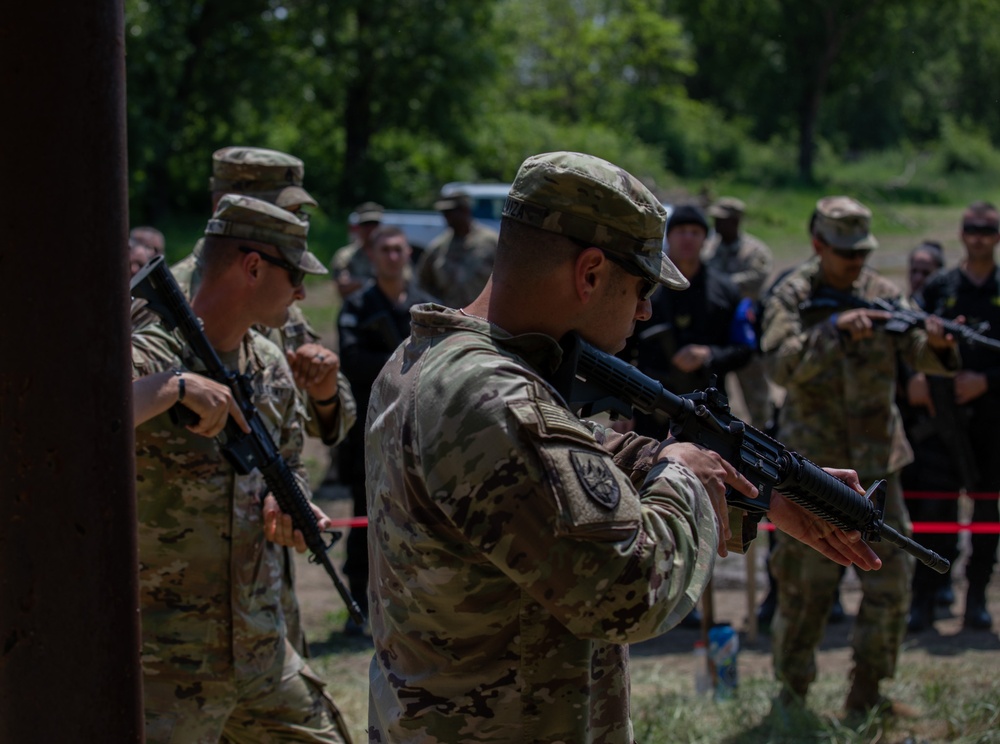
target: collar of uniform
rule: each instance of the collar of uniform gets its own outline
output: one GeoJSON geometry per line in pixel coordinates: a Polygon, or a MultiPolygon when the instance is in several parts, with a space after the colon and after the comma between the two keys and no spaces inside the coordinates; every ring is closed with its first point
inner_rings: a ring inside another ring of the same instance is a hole
{"type": "Polygon", "coordinates": [[[541,333],[531,333],[512,335],[500,327],[484,319],[475,316],[463,314],[457,310],[433,303],[414,306],[411,310],[413,321],[413,334],[418,337],[442,335],[459,330],[467,331],[479,334],[490,339],[491,343],[503,350],[519,356],[536,369],[547,374],[558,368],[562,357],[562,350],[556,339],[541,333]]]}

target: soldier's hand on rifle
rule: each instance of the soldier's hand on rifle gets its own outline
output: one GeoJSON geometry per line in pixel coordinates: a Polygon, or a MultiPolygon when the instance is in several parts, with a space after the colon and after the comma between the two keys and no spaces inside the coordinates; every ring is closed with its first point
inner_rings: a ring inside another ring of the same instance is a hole
{"type": "Polygon", "coordinates": [[[191,432],[208,437],[213,437],[221,431],[230,415],[245,433],[251,431],[228,387],[196,373],[185,371],[178,374],[170,370],[135,379],[133,385],[134,424],[137,426],[166,411],[179,402],[200,417],[198,422],[187,427],[191,432]]]}
{"type": "Polygon", "coordinates": [[[835,324],[837,329],[849,335],[853,341],[873,337],[875,321],[887,322],[891,317],[891,313],[887,311],[864,308],[856,308],[839,313],[835,317],[835,324]]]}
{"type": "MultiPolygon", "coordinates": [[[[924,319],[924,328],[927,334],[928,340],[928,346],[936,350],[946,350],[954,347],[957,343],[953,335],[946,332],[942,323],[942,319],[934,315],[927,315],[924,319]]],[[[965,322],[963,317],[960,322],[965,322]]]]}
{"type": "Polygon", "coordinates": [[[672,365],[682,372],[687,373],[693,372],[709,364],[712,357],[710,346],[695,344],[690,344],[683,347],[674,354],[671,360],[672,365]]]}
{"type": "Polygon", "coordinates": [[[725,497],[727,486],[752,498],[757,497],[757,489],[730,464],[717,453],[695,444],[668,439],[663,444],[658,454],[658,459],[670,458],[678,461],[690,469],[707,490],[716,514],[720,537],[718,552],[724,558],[728,553],[725,542],[731,538],[728,504],[725,497]]]}
{"type": "MultiPolygon", "coordinates": [[[[307,550],[307,546],[300,530],[294,529],[291,516],[281,511],[276,500],[273,495],[268,494],[265,499],[263,507],[264,533],[267,540],[286,547],[293,547],[298,553],[303,553],[307,550]]],[[[331,519],[315,504],[309,503],[316,517],[321,531],[329,529],[331,525],[331,519]]]]}
{"type": "Polygon", "coordinates": [[[337,354],[319,344],[309,343],[301,346],[293,352],[285,352],[295,380],[296,384],[314,400],[327,400],[335,396],[338,390],[338,374],[340,367],[340,360],[337,354]]]}
{"type": "Polygon", "coordinates": [[[249,432],[250,429],[229,388],[208,378],[198,374],[185,372],[183,375],[185,387],[185,394],[182,404],[199,416],[199,422],[187,427],[191,432],[207,437],[215,437],[224,427],[228,417],[232,417],[244,432],[249,432]]]}
{"type": "Polygon", "coordinates": [[[988,379],[984,373],[967,370],[961,370],[956,374],[954,379],[955,395],[955,401],[959,404],[966,404],[971,402],[980,397],[988,391],[988,379]]]}
{"type": "MultiPolygon", "coordinates": [[[[775,489],[772,493],[768,518],[779,529],[803,543],[812,547],[826,557],[841,565],[847,566],[852,564],[863,570],[873,570],[881,567],[881,561],[871,548],[861,540],[860,531],[844,531],[788,499],[775,489]]],[[[829,468],[822,468],[829,474],[843,481],[861,495],[866,491],[861,486],[856,472],[852,470],[829,468]]]]}

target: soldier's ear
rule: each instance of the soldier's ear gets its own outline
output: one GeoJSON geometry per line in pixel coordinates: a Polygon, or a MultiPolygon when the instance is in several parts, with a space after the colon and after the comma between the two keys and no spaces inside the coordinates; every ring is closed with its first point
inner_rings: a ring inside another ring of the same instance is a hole
{"type": "Polygon", "coordinates": [[[601,250],[595,247],[590,247],[581,252],[574,263],[573,268],[575,289],[577,296],[581,302],[586,303],[590,301],[600,283],[609,279],[610,263],[606,258],[601,250]]]}

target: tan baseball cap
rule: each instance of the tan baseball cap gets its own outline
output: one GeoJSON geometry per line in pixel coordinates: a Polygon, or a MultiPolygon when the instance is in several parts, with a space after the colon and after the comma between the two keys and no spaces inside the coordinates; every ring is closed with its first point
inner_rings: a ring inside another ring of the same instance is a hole
{"type": "Polygon", "coordinates": [[[521,166],[514,180],[502,212],[503,219],[512,219],[604,249],[634,264],[651,280],[675,289],[687,288],[689,283],[662,250],[666,211],[662,204],[640,181],[623,169],[595,156],[572,152],[552,152],[529,157],[521,166]]]}
{"type": "Polygon", "coordinates": [[[212,218],[207,223],[204,235],[247,239],[275,246],[289,263],[309,274],[328,274],[327,270],[315,256],[308,251],[307,238],[309,223],[292,213],[264,200],[249,196],[236,194],[227,194],[222,197],[212,218]]]}
{"type": "Polygon", "coordinates": [[[814,228],[814,234],[825,243],[835,248],[861,250],[873,250],[878,247],[878,242],[870,230],[872,213],[867,207],[852,198],[845,196],[829,196],[821,199],[816,204],[814,228]]]}
{"type": "Polygon", "coordinates": [[[286,209],[293,209],[304,205],[316,207],[318,202],[302,187],[304,172],[304,163],[298,158],[275,150],[253,147],[231,146],[216,151],[213,155],[213,174],[210,180],[210,191],[215,192],[246,194],[268,201],[286,209]]]}

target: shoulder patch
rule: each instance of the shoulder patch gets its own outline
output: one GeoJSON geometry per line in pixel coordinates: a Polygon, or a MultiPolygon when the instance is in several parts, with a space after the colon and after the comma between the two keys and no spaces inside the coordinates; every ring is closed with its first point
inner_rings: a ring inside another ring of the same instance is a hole
{"type": "Polygon", "coordinates": [[[606,458],[592,452],[577,450],[572,450],[570,454],[572,464],[578,479],[587,495],[594,501],[608,509],[613,509],[618,506],[621,496],[620,487],[609,467],[606,458]]]}
{"type": "Polygon", "coordinates": [[[541,420],[540,422],[547,434],[563,433],[578,437],[583,433],[589,438],[593,435],[581,424],[580,420],[565,408],[561,406],[539,400],[536,405],[541,420]]]}

